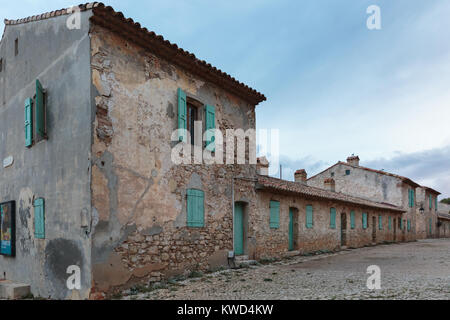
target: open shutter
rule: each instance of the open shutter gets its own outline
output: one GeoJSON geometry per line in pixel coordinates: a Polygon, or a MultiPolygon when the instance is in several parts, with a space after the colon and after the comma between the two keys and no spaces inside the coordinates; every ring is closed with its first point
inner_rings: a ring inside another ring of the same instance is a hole
{"type": "Polygon", "coordinates": [[[270,228],[277,229],[279,228],[279,224],[280,208],[280,203],[277,201],[270,201],[270,228]]]}
{"type": "Polygon", "coordinates": [[[335,208],[331,208],[330,211],[330,228],[335,229],[336,227],[336,210],[335,208]]]}
{"type": "Polygon", "coordinates": [[[351,229],[355,229],[355,212],[353,211],[351,211],[350,215],[351,229]]]}
{"type": "Polygon", "coordinates": [[[312,205],[308,205],[306,208],[306,228],[313,228],[313,209],[312,205]]]}
{"type": "Polygon", "coordinates": [[[206,149],[212,152],[216,151],[215,150],[215,138],[214,133],[210,132],[208,132],[208,130],[215,129],[215,108],[214,106],[206,105],[205,108],[205,119],[206,139],[206,149]]]}
{"type": "Polygon", "coordinates": [[[33,110],[32,104],[32,100],[33,99],[29,98],[25,100],[25,117],[24,121],[25,133],[25,145],[26,147],[30,147],[32,146],[33,138],[33,123],[32,108],[33,110]]]}
{"type": "Polygon", "coordinates": [[[39,80],[36,80],[36,132],[40,137],[45,138],[46,138],[45,117],[45,100],[44,90],[39,80]]]}
{"type": "Polygon", "coordinates": [[[191,189],[187,191],[187,227],[204,227],[204,192],[200,190],[191,189]]]}
{"type": "Polygon", "coordinates": [[[35,238],[40,239],[44,239],[45,237],[45,204],[44,199],[40,198],[34,201],[34,210],[35,232],[35,238]]]}
{"type": "Polygon", "coordinates": [[[187,127],[187,103],[186,96],[185,92],[181,89],[179,87],[178,92],[178,128],[180,131],[178,132],[179,140],[179,141],[187,143],[186,131],[187,127]]]}

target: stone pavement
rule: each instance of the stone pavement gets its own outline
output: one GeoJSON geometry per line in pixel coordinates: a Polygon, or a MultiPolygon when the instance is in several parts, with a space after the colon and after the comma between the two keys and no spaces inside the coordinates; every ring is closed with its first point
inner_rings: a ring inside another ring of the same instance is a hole
{"type": "Polygon", "coordinates": [[[198,274],[184,281],[171,281],[167,284],[161,284],[158,289],[138,288],[124,293],[123,299],[175,299],[179,300],[216,299],[230,300],[239,299],[247,300],[262,299],[289,300],[320,299],[450,299],[450,239],[434,239],[400,244],[383,245],[343,251],[333,254],[305,257],[299,256],[273,263],[234,270],[226,270],[206,275],[198,274]],[[366,273],[369,265],[378,265],[381,269],[381,290],[369,290],[366,285],[367,280],[370,275],[366,273]]]}

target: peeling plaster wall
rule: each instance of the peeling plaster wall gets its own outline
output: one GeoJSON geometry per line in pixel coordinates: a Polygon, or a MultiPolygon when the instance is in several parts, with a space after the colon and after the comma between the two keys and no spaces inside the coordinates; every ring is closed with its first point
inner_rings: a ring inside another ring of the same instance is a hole
{"type": "Polygon", "coordinates": [[[255,173],[254,165],[174,165],[171,160],[171,150],[176,143],[171,142],[171,134],[177,127],[177,89],[181,88],[188,94],[204,104],[214,105],[216,109],[216,127],[224,132],[228,128],[255,129],[255,111],[253,106],[231,94],[192,75],[99,26],[93,26],[91,30],[92,64],[93,87],[95,91],[96,114],[93,131],[92,160],[92,186],[93,211],[97,213],[92,251],[94,287],[99,293],[137,281],[154,280],[195,269],[204,270],[226,264],[227,251],[232,250],[232,184],[233,176],[253,177],[255,173]],[[186,190],[190,188],[197,188],[205,191],[205,228],[186,228],[186,190]]]}
{"type": "Polygon", "coordinates": [[[66,28],[66,16],[6,27],[4,37],[0,45],[0,56],[3,60],[3,70],[0,74],[0,159],[14,156],[14,164],[7,168],[0,168],[0,202],[16,200],[16,216],[17,256],[13,258],[0,256],[0,276],[16,282],[31,284],[31,292],[36,296],[61,299],[73,297],[78,298],[88,298],[91,283],[90,270],[90,239],[81,227],[81,212],[89,216],[91,199],[90,187],[91,105],[90,40],[88,34],[90,12],[82,12],[81,17],[81,30],[70,30],[66,28]],[[47,102],[48,140],[39,142],[29,149],[25,148],[24,119],[24,100],[35,95],[35,81],[37,77],[47,91],[47,102]],[[46,236],[44,240],[35,239],[33,200],[39,196],[45,199],[45,222],[46,236]],[[69,276],[66,272],[68,265],[78,265],[81,269],[81,291],[70,292],[65,285],[69,276]],[[19,39],[19,53],[15,57],[14,50],[15,39],[19,39]]]}

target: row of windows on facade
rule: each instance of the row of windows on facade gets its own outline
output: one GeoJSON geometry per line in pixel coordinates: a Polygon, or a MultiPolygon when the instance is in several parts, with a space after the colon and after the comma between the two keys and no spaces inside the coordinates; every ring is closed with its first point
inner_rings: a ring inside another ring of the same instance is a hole
{"type": "MultiPolygon", "coordinates": [[[[414,189],[408,189],[408,203],[410,208],[414,208],[415,204],[415,193],[414,189]]],[[[434,197],[434,201],[433,201],[433,197],[430,193],[429,198],[429,209],[432,210],[433,206],[433,202],[435,203],[435,211],[438,211],[438,196],[434,197]]]]}
{"type": "MultiPolygon", "coordinates": [[[[204,227],[204,192],[196,189],[189,189],[187,192],[187,227],[204,227]]],[[[277,229],[280,227],[280,201],[270,201],[270,228],[277,229]]],[[[313,205],[306,205],[306,221],[305,225],[307,229],[312,229],[314,225],[313,205]]],[[[336,208],[330,208],[330,229],[336,229],[336,208]]],[[[351,229],[356,229],[356,216],[355,211],[350,211],[350,221],[351,229]]],[[[363,212],[362,215],[362,229],[368,229],[368,214],[363,212]]],[[[383,230],[383,218],[380,214],[378,218],[378,224],[379,230],[383,230]]],[[[388,229],[392,231],[392,219],[389,215],[388,220],[388,229]]],[[[411,231],[411,220],[407,219],[407,230],[411,231]]],[[[403,221],[399,218],[399,228],[403,231],[403,221]]]]}
{"type": "MultiPolygon", "coordinates": [[[[280,213],[280,201],[270,201],[270,227],[274,229],[279,229],[280,213]]],[[[312,229],[314,225],[313,205],[306,205],[306,214],[305,225],[307,229],[312,229]]],[[[330,208],[330,229],[336,229],[336,208],[330,208]]],[[[355,211],[350,211],[350,223],[351,229],[356,229],[356,216],[355,211]]],[[[361,221],[363,230],[368,228],[368,214],[363,212],[361,221]]],[[[379,230],[383,230],[383,218],[380,214],[378,217],[378,226],[379,230]]],[[[388,229],[392,231],[392,219],[389,215],[388,220],[388,229]]],[[[411,229],[411,220],[407,219],[407,230],[410,231],[411,229]]],[[[399,227],[402,231],[403,227],[403,221],[399,218],[399,227]]]]}

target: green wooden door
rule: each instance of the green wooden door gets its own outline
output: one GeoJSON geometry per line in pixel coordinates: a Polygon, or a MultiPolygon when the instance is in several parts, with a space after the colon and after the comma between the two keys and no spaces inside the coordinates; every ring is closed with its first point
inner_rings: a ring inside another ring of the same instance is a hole
{"type": "Polygon", "coordinates": [[[243,205],[239,203],[236,203],[235,206],[234,227],[234,246],[235,254],[236,256],[243,255],[244,253],[244,219],[243,215],[244,215],[243,205]]]}
{"type": "Polygon", "coordinates": [[[294,249],[294,214],[292,210],[292,208],[290,208],[289,211],[289,251],[293,251],[294,249]]]}

